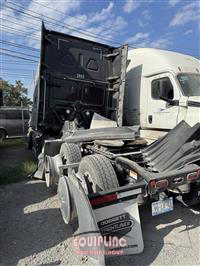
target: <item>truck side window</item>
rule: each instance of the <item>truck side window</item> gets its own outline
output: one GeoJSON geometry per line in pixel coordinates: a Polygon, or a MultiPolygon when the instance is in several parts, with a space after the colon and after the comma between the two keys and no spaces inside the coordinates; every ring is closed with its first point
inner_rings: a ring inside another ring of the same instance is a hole
{"type": "Polygon", "coordinates": [[[160,99],[160,80],[153,80],[151,86],[151,94],[153,99],[160,99]]]}
{"type": "Polygon", "coordinates": [[[169,78],[167,77],[158,79],[152,81],[151,88],[151,94],[153,99],[160,99],[162,97],[169,99],[173,99],[174,98],[174,94],[173,87],[169,78]]]}

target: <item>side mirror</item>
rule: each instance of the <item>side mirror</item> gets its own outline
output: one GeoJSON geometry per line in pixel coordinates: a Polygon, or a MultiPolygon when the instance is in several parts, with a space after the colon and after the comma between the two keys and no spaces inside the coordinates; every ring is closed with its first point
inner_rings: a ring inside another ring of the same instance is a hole
{"type": "Polygon", "coordinates": [[[179,106],[187,108],[188,106],[188,97],[182,97],[179,102],[179,106]]]}
{"type": "Polygon", "coordinates": [[[177,100],[167,99],[169,98],[163,97],[162,96],[159,98],[167,102],[168,103],[170,104],[168,105],[179,105],[179,101],[177,100]]]}
{"type": "Polygon", "coordinates": [[[169,103],[173,103],[174,101],[171,99],[165,98],[167,97],[160,96],[160,100],[161,99],[169,103]]]}

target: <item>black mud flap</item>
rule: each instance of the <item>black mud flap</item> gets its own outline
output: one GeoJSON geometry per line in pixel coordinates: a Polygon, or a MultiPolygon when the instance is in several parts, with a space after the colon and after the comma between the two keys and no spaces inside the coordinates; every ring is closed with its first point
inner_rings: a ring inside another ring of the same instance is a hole
{"type": "Polygon", "coordinates": [[[198,123],[191,128],[185,121],[182,121],[166,135],[163,138],[159,139],[142,151],[143,157],[145,162],[149,167],[153,171],[161,172],[178,169],[182,167],[187,164],[194,163],[200,160],[200,123],[198,123]]]}

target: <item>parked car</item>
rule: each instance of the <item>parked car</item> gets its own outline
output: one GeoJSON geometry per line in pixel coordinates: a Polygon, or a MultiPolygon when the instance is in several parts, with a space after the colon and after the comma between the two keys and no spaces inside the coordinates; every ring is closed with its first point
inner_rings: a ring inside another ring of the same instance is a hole
{"type": "Polygon", "coordinates": [[[16,107],[7,107],[4,106],[0,107],[0,138],[1,140],[6,138],[15,137],[21,137],[26,135],[28,126],[29,116],[29,110],[28,108],[16,107]]]}

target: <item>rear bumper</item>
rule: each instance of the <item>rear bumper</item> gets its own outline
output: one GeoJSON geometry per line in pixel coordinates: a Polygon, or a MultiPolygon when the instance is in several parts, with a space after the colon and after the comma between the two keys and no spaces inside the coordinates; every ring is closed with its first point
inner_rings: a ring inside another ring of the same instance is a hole
{"type": "Polygon", "coordinates": [[[118,157],[115,161],[123,167],[127,169],[135,171],[140,177],[144,179],[147,185],[147,193],[150,195],[162,192],[167,189],[177,189],[182,186],[188,185],[188,186],[192,183],[196,182],[200,182],[200,170],[199,172],[200,167],[198,165],[194,164],[190,164],[180,169],[162,172],[163,173],[155,173],[147,171],[136,163],[126,158],[120,157],[118,157]],[[153,181],[158,182],[158,181],[162,181],[164,180],[168,181],[167,182],[167,187],[156,188],[156,187],[152,188],[152,183],[153,181]],[[189,180],[188,175],[192,173],[196,173],[197,177],[197,178],[193,180],[189,180]]]}

